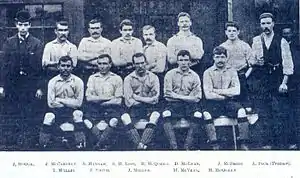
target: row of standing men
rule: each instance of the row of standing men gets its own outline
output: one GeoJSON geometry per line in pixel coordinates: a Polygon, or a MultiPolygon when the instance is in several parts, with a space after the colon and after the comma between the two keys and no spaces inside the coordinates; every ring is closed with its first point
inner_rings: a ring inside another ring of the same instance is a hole
{"type": "MultiPolygon", "coordinates": [[[[58,38],[46,44],[44,49],[39,40],[33,37],[28,31],[30,27],[30,17],[28,12],[22,11],[17,14],[16,23],[19,33],[8,39],[4,46],[4,62],[1,73],[1,83],[0,94],[5,97],[7,105],[14,108],[3,109],[4,113],[11,109],[20,113],[28,118],[32,118],[39,105],[33,98],[43,98],[43,88],[49,80],[56,77],[55,85],[61,82],[61,78],[56,76],[62,63],[57,64],[62,57],[69,56],[72,61],[72,67],[76,66],[75,72],[87,85],[87,94],[89,90],[89,76],[104,68],[105,64],[99,64],[99,55],[108,54],[107,58],[111,58],[113,72],[124,78],[124,96],[131,93],[125,89],[132,87],[131,95],[125,103],[129,108],[133,108],[141,99],[145,103],[155,102],[148,99],[145,93],[150,92],[153,83],[146,84],[149,79],[144,76],[140,78],[132,75],[137,75],[139,70],[145,69],[156,74],[161,85],[165,86],[164,93],[165,97],[174,100],[175,106],[169,106],[163,111],[173,111],[176,107],[188,113],[184,113],[185,117],[203,117],[201,111],[196,106],[197,114],[192,103],[201,99],[201,83],[198,75],[193,70],[200,74],[201,59],[204,54],[202,40],[190,31],[192,23],[189,14],[183,12],[178,15],[178,22],[179,32],[168,40],[167,46],[155,40],[155,27],[147,25],[143,29],[143,36],[146,44],[143,49],[141,40],[132,36],[134,26],[130,20],[123,20],[120,25],[121,37],[111,42],[100,35],[102,31],[101,22],[96,19],[90,21],[88,30],[92,36],[82,39],[77,50],[76,46],[67,40],[69,31],[67,21],[57,21],[55,32],[58,38]],[[137,64],[133,59],[135,54],[146,60],[137,64]],[[177,62],[179,67],[169,71],[169,75],[164,77],[168,65],[171,70],[177,62]],[[194,88],[199,86],[200,96],[188,97],[195,94],[194,88]],[[131,76],[132,81],[125,80],[127,75],[131,76]],[[194,80],[198,78],[192,75],[197,75],[200,81],[194,80]],[[193,68],[186,73],[185,69],[193,68]],[[33,105],[25,109],[25,105],[33,105]],[[189,103],[182,105],[182,101],[189,103]],[[139,94],[145,98],[139,98],[139,94]],[[144,55],[140,56],[141,51],[144,55]],[[136,72],[133,72],[135,66],[136,72]]],[[[230,22],[226,24],[225,30],[228,40],[214,50],[214,56],[215,64],[204,73],[203,84],[211,87],[203,88],[206,98],[213,101],[208,108],[213,110],[208,113],[219,114],[218,111],[225,111],[227,115],[234,113],[232,117],[240,117],[241,123],[245,122],[246,114],[245,110],[240,111],[240,103],[247,107],[253,102],[262,122],[265,137],[260,140],[265,149],[286,142],[286,138],[280,137],[282,132],[277,129],[287,130],[277,124],[283,123],[282,96],[288,92],[287,84],[289,76],[293,74],[293,63],[289,44],[273,31],[274,23],[272,14],[265,13],[260,16],[260,23],[264,33],[253,39],[252,47],[238,38],[239,26],[235,23],[230,22]],[[252,86],[247,88],[247,80],[252,80],[252,86]],[[238,80],[235,76],[233,71],[238,71],[238,80]],[[229,102],[229,99],[238,100],[238,102],[229,102]],[[237,94],[241,96],[236,99],[237,94]]],[[[62,98],[66,97],[75,91],[73,85],[62,85],[47,91],[48,104],[50,108],[60,108],[64,105],[74,107],[70,103],[62,101],[57,102],[55,92],[61,90],[62,98]],[[63,88],[67,86],[71,88],[63,88]]],[[[43,127],[40,137],[42,143],[49,137],[45,133],[54,132],[46,126],[53,117],[53,113],[45,115],[43,127]]],[[[165,122],[164,127],[172,149],[177,149],[176,141],[169,122],[165,122]]],[[[106,97],[112,92],[112,86],[108,85],[92,85],[98,87],[95,93],[102,91],[106,97]]],[[[135,131],[130,131],[132,127],[127,127],[138,147],[147,147],[145,143],[141,142],[135,131]]],[[[193,135],[193,127],[190,127],[185,145],[186,149],[190,149],[193,135]]],[[[73,118],[80,118],[81,113],[76,111],[73,118]]],[[[169,112],[162,112],[162,116],[169,117],[169,112]]],[[[111,98],[95,98],[102,100],[110,101],[111,98]]],[[[213,143],[215,134],[209,134],[213,143]]],[[[127,114],[122,121],[126,126],[127,114]]],[[[148,131],[152,133],[152,128],[150,123],[148,131]]],[[[75,138],[84,138],[81,133],[75,138]]],[[[25,128],[32,128],[29,123],[25,128]]],[[[208,132],[214,129],[207,127],[208,132]]],[[[149,139],[151,134],[144,136],[149,139]]],[[[159,115],[156,112],[152,118],[159,115]]],[[[60,72],[67,72],[66,68],[60,72]]],[[[79,124],[79,128],[83,129],[83,126],[79,124]]],[[[109,111],[100,113],[113,113],[109,111]]],[[[140,109],[149,107],[142,106],[140,109]]],[[[142,111],[138,110],[137,115],[142,111]]],[[[48,86],[52,86],[51,81],[48,86]]],[[[112,125],[117,123],[112,121],[112,125]]]]}

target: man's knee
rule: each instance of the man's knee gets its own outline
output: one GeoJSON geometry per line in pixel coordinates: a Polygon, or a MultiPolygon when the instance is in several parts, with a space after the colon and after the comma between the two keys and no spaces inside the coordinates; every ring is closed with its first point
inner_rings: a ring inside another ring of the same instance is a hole
{"type": "Polygon", "coordinates": [[[247,117],[247,113],[245,109],[244,108],[240,108],[239,110],[238,108],[237,117],[239,118],[243,118],[247,117]]]}
{"type": "Polygon", "coordinates": [[[55,114],[51,112],[49,112],[45,114],[43,122],[43,125],[46,125],[51,126],[55,121],[55,114]]]}
{"type": "Polygon", "coordinates": [[[73,113],[73,121],[76,123],[83,122],[83,112],[80,110],[75,110],[73,113]]]}
{"type": "Polygon", "coordinates": [[[212,117],[210,113],[206,111],[203,112],[203,117],[205,121],[212,121],[212,117]]]}

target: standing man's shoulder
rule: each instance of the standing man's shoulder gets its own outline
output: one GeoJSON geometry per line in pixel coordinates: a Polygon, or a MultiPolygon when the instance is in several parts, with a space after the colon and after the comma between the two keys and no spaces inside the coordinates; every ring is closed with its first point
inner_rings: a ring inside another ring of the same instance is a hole
{"type": "Polygon", "coordinates": [[[160,48],[166,48],[166,45],[163,43],[159,41],[156,41],[157,46],[160,48]]]}
{"type": "Polygon", "coordinates": [[[172,76],[179,70],[176,68],[169,70],[166,74],[165,76],[172,76]]]}
{"type": "Polygon", "coordinates": [[[109,73],[110,77],[112,77],[114,80],[119,81],[123,81],[122,77],[112,72],[109,73]]]}
{"type": "Polygon", "coordinates": [[[6,45],[11,45],[15,44],[16,45],[18,41],[18,36],[17,35],[13,35],[15,36],[8,37],[5,42],[6,45]]]}
{"type": "Polygon", "coordinates": [[[109,45],[112,41],[107,38],[103,37],[100,38],[106,43],[109,43],[109,45]]]}
{"type": "Polygon", "coordinates": [[[77,46],[73,43],[67,40],[67,42],[73,49],[74,47],[77,48],[77,46]]]}
{"type": "Polygon", "coordinates": [[[257,36],[253,37],[252,41],[253,39],[253,42],[257,42],[261,40],[261,36],[259,35],[258,34],[257,36]]]}
{"type": "Polygon", "coordinates": [[[200,37],[193,33],[191,33],[190,37],[196,39],[194,40],[198,40],[202,41],[202,39],[200,37]]]}

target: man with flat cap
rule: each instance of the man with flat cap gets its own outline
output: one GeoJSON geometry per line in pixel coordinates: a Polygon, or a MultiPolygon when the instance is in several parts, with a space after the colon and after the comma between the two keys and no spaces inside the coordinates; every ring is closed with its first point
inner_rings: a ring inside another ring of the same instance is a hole
{"type": "Polygon", "coordinates": [[[268,149],[273,148],[278,149],[282,149],[285,141],[287,141],[285,132],[288,128],[285,127],[288,120],[288,110],[287,93],[288,89],[287,84],[289,76],[293,74],[293,63],[290,48],[288,42],[278,34],[274,33],[274,16],[270,13],[264,13],[259,16],[260,21],[260,25],[263,31],[261,34],[253,38],[252,50],[253,52],[253,57],[250,62],[253,67],[253,70],[250,76],[250,96],[260,118],[259,120],[263,127],[262,140],[263,147],[261,148],[268,149]]]}
{"type": "MultiPolygon", "coordinates": [[[[17,141],[21,149],[28,149],[29,144],[24,143],[32,138],[25,134],[30,133],[33,136],[34,127],[38,125],[34,118],[37,118],[37,109],[41,107],[35,107],[40,105],[38,99],[41,99],[43,94],[40,88],[41,66],[41,59],[43,48],[41,41],[30,34],[29,30],[31,26],[31,18],[28,11],[23,10],[16,13],[15,23],[18,33],[13,36],[8,38],[3,47],[4,54],[3,63],[1,71],[0,94],[5,100],[5,104],[3,110],[7,113],[1,113],[11,118],[16,119],[20,119],[18,124],[16,124],[10,129],[14,129],[13,138],[8,138],[8,140],[13,142],[8,144],[13,144],[17,141]]],[[[13,122],[16,123],[15,119],[13,122]]]]}

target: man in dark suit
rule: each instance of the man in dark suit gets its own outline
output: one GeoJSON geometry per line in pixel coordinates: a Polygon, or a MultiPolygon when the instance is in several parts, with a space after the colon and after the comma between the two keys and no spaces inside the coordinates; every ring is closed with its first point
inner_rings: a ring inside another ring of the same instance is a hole
{"type": "Polygon", "coordinates": [[[40,40],[32,36],[29,32],[31,26],[30,19],[30,15],[28,11],[23,10],[16,13],[15,23],[18,33],[8,39],[4,44],[3,49],[4,53],[3,64],[1,71],[0,90],[0,94],[4,101],[3,111],[2,114],[7,116],[14,123],[10,129],[14,133],[11,133],[13,138],[6,138],[13,142],[9,144],[18,144],[19,148],[24,149],[29,149],[29,143],[25,143],[33,137],[34,127],[37,126],[35,119],[37,114],[37,108],[41,108],[40,103],[37,99],[42,99],[43,93],[39,86],[41,82],[40,75],[41,77],[41,59],[43,48],[43,46],[40,40]]]}

